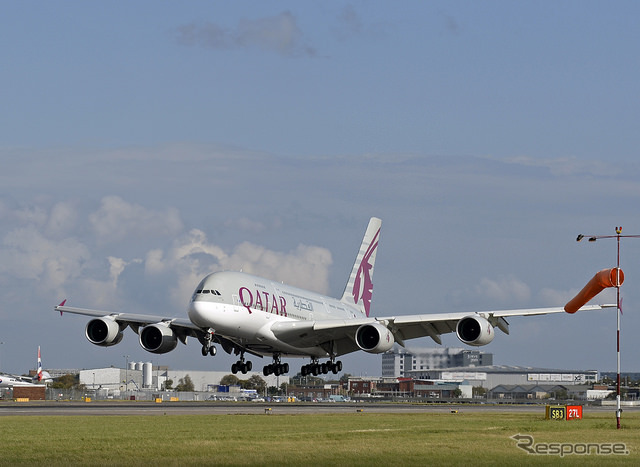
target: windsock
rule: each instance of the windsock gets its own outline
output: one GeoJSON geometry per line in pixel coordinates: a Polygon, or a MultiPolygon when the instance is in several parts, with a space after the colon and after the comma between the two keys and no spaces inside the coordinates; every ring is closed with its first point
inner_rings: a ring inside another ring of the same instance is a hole
{"type": "Polygon", "coordinates": [[[612,268],[599,271],[576,296],[565,305],[564,310],[568,313],[574,313],[580,308],[588,302],[605,288],[621,286],[624,281],[624,274],[622,270],[618,268],[612,268]]]}

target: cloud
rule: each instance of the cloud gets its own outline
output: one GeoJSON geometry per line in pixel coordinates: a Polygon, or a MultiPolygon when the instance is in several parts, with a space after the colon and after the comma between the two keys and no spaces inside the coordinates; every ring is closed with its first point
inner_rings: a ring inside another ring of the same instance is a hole
{"type": "Polygon", "coordinates": [[[170,288],[171,301],[177,305],[183,304],[190,295],[198,282],[208,273],[227,270],[237,270],[324,293],[329,291],[329,268],[333,262],[330,251],[321,247],[301,245],[289,252],[279,252],[248,242],[241,243],[228,253],[222,248],[209,242],[205,233],[196,228],[175,240],[172,246],[166,251],[156,249],[148,251],[145,261],[145,273],[151,276],[168,275],[173,277],[173,284],[170,288]]]}
{"type": "Polygon", "coordinates": [[[250,219],[245,217],[238,218],[230,219],[225,222],[225,227],[230,228],[236,229],[241,231],[253,233],[259,233],[263,232],[267,227],[261,222],[250,219]]]}
{"type": "Polygon", "coordinates": [[[50,235],[57,236],[61,236],[73,231],[77,222],[77,211],[73,204],[66,202],[59,202],[53,206],[53,207],[47,221],[46,230],[50,235]]]}
{"type": "Polygon", "coordinates": [[[129,264],[138,264],[142,263],[142,259],[134,259],[128,262],[121,258],[110,256],[107,258],[110,266],[109,270],[109,274],[113,287],[116,288],[117,286],[119,277],[125,269],[129,264]]]}
{"type": "Polygon", "coordinates": [[[299,27],[295,16],[290,11],[285,11],[276,16],[260,18],[255,20],[242,19],[234,29],[227,29],[212,22],[196,23],[191,23],[177,27],[177,43],[186,46],[199,46],[212,49],[227,50],[246,48],[259,49],[276,53],[286,56],[302,56],[313,57],[317,54],[314,48],[304,43],[302,32],[299,27]]]}
{"type": "Polygon", "coordinates": [[[287,253],[274,251],[248,242],[244,242],[234,249],[231,255],[226,258],[223,264],[227,269],[237,270],[241,269],[245,272],[271,278],[278,281],[317,291],[324,294],[328,293],[329,287],[328,279],[329,267],[332,263],[331,251],[320,247],[300,245],[294,250],[287,253]]]}
{"type": "Polygon", "coordinates": [[[496,279],[483,278],[478,285],[475,286],[475,293],[479,296],[490,300],[498,304],[521,303],[527,303],[531,297],[531,291],[529,286],[512,276],[500,277],[496,279]]]}
{"type": "Polygon", "coordinates": [[[81,275],[85,265],[90,258],[90,254],[86,245],[72,238],[68,238],[58,241],[52,240],[47,238],[33,226],[13,229],[4,236],[0,250],[0,276],[7,278],[32,281],[38,290],[57,291],[61,290],[64,285],[76,279],[81,275]]]}
{"type": "Polygon", "coordinates": [[[174,208],[169,208],[163,212],[151,210],[140,205],[129,203],[117,196],[108,196],[103,198],[100,209],[88,216],[99,243],[119,242],[128,237],[155,238],[161,236],[175,236],[183,230],[183,225],[178,210],[174,208]]]}

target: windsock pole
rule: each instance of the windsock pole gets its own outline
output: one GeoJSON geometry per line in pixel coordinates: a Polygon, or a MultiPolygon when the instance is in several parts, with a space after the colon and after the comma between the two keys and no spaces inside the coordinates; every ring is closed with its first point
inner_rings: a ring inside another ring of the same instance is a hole
{"type": "MultiPolygon", "coordinates": [[[[620,238],[640,238],[640,235],[621,235],[622,231],[622,226],[615,228],[616,235],[600,236],[588,236],[589,242],[594,242],[598,239],[609,238],[616,238],[617,242],[617,266],[614,273],[612,269],[612,275],[615,274],[616,278],[614,285],[616,288],[617,345],[617,367],[616,390],[616,413],[617,429],[621,428],[621,390],[621,377],[620,340],[621,316],[622,312],[621,308],[620,287],[625,278],[620,268],[620,238]]],[[[586,236],[581,234],[577,238],[578,243],[586,236]]]]}
{"type": "Polygon", "coordinates": [[[621,429],[621,397],[620,393],[621,385],[621,369],[620,346],[620,313],[621,315],[620,301],[620,235],[622,231],[622,226],[616,227],[617,249],[617,270],[616,293],[616,304],[617,310],[616,314],[617,320],[617,374],[616,397],[616,415],[617,429],[621,429]]]}

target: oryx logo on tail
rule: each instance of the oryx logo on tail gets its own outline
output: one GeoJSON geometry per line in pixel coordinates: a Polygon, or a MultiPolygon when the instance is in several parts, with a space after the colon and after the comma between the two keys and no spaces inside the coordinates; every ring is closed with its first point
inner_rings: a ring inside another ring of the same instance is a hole
{"type": "Polygon", "coordinates": [[[381,227],[381,223],[380,219],[372,218],[369,224],[353,267],[352,272],[342,297],[342,301],[353,303],[359,306],[362,313],[368,317],[370,312],[372,298],[373,284],[372,279],[377,249],[381,227]]]}
{"type": "Polygon", "coordinates": [[[355,304],[362,300],[366,315],[369,316],[372,297],[373,282],[372,284],[373,262],[371,259],[372,255],[374,255],[378,245],[378,237],[381,229],[378,229],[373,241],[367,250],[360,264],[355,280],[352,292],[355,304]]]}

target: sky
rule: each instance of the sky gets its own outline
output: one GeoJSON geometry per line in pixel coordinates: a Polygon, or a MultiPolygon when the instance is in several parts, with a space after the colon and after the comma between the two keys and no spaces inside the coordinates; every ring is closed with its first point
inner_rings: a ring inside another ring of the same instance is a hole
{"type": "MultiPolygon", "coordinates": [[[[0,103],[0,370],[21,374],[35,367],[37,345],[42,347],[44,368],[95,368],[142,360],[181,369],[225,371],[237,358],[223,353],[204,359],[195,340],[161,356],[145,352],[129,329],[122,343],[108,349],[91,345],[84,336],[85,317],[57,314],[52,308],[65,298],[70,306],[185,318],[189,297],[201,278],[212,271],[241,269],[334,296],[341,296],[369,217],[384,220],[375,272],[372,314],[376,316],[563,306],[598,270],[616,265],[616,239],[577,243],[576,234],[613,235],[620,224],[625,235],[640,235],[639,91],[640,4],[636,2],[553,1],[313,2],[308,1],[168,2],[4,1],[0,18],[0,103]]],[[[608,311],[509,319],[511,335],[500,334],[481,351],[494,353],[494,364],[607,371],[616,369],[616,312],[608,311]]],[[[621,358],[623,371],[640,371],[637,361],[640,296],[640,239],[621,240],[621,265],[624,272],[621,358]]],[[[359,352],[342,358],[345,373],[374,376],[381,373],[381,356],[359,352]]],[[[408,349],[438,347],[430,338],[408,341],[408,349]]],[[[615,293],[609,289],[594,301],[615,303],[615,293]]],[[[455,335],[445,335],[443,345],[462,347],[455,335]]],[[[308,360],[289,360],[293,375],[308,360]]],[[[271,361],[254,359],[256,369],[271,361]]]]}

